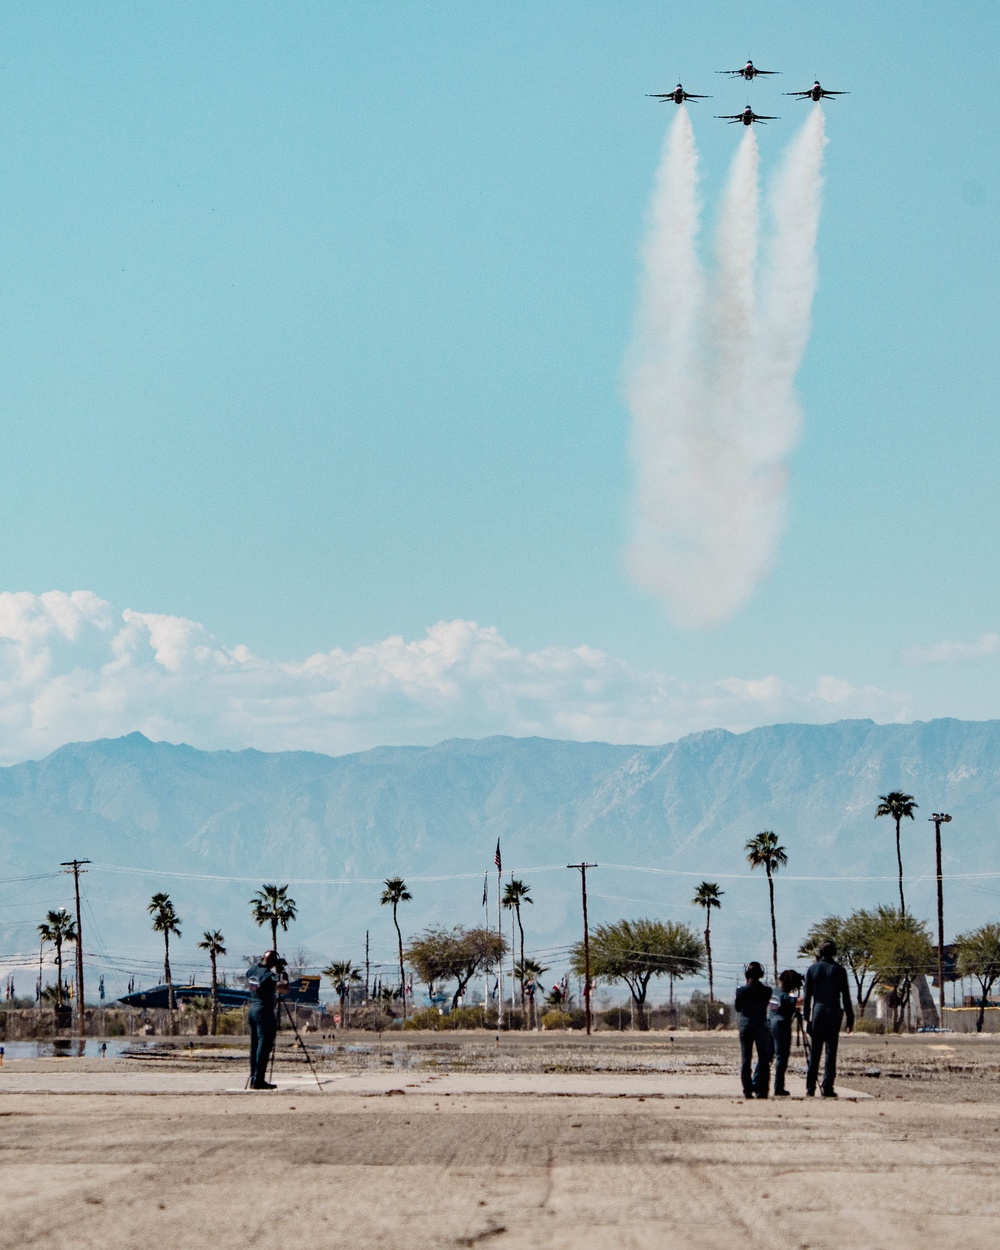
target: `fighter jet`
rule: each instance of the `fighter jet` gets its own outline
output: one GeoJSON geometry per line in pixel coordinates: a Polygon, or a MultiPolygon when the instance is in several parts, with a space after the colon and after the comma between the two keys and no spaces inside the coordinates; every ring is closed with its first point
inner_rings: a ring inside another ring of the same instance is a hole
{"type": "Polygon", "coordinates": [[[669,93],[655,94],[649,93],[646,98],[656,98],[662,102],[671,101],[679,105],[688,100],[699,100],[707,98],[712,98],[711,96],[697,95],[686,92],[679,82],[674,90],[669,93]]]}
{"type": "Polygon", "coordinates": [[[775,71],[761,70],[754,66],[753,61],[748,59],[746,65],[742,68],[734,70],[718,71],[716,72],[736,76],[740,76],[749,82],[755,77],[759,75],[773,75],[781,71],[775,71]]]}
{"type": "Polygon", "coordinates": [[[754,113],[749,103],[742,113],[735,115],[716,115],[717,119],[727,120],[728,124],[735,124],[739,122],[746,126],[750,126],[754,123],[765,123],[770,120],[779,120],[780,118],[763,115],[758,115],[754,113]]]}
{"type": "Polygon", "coordinates": [[[822,98],[832,97],[851,93],[840,91],[830,91],[823,88],[817,79],[809,90],[798,92],[782,93],[788,96],[796,97],[800,99],[810,98],[815,102],[819,102],[822,98]]]}

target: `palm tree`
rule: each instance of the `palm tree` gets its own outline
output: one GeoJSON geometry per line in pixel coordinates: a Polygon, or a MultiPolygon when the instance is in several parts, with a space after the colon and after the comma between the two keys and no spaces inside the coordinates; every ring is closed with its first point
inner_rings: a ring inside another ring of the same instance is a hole
{"type": "Polygon", "coordinates": [[[43,946],[45,942],[53,943],[56,950],[57,973],[56,1004],[57,1009],[61,1009],[63,1005],[62,962],[62,949],[64,942],[76,942],[76,932],[75,923],[65,908],[47,911],[46,921],[36,926],[43,946]]]}
{"type": "MultiPolygon", "coordinates": [[[[524,986],[527,981],[535,981],[537,986],[540,977],[548,970],[547,966],[543,966],[534,959],[523,957],[515,970],[522,987],[522,1005],[524,1001],[524,986]]],[[[533,1018],[525,1020],[525,1028],[535,1028],[536,1000],[534,991],[529,998],[531,1009],[529,1015],[533,1018]]]]}
{"type": "Polygon", "coordinates": [[[324,975],[332,980],[340,1002],[341,1027],[346,1027],[346,1008],[345,1004],[349,1004],[349,996],[352,985],[361,983],[362,979],[359,969],[349,960],[334,961],[330,966],[322,970],[324,975]]]}
{"type": "Polygon", "coordinates": [[[895,822],[895,829],[901,916],[905,917],[905,906],[903,886],[903,869],[901,855],[901,847],[900,826],[902,818],[907,817],[913,820],[918,805],[910,795],[897,791],[893,791],[885,795],[879,796],[879,803],[874,818],[886,816],[892,817],[895,822]]]}
{"type": "Polygon", "coordinates": [[[287,932],[289,923],[295,919],[297,914],[297,903],[287,895],[288,886],[264,884],[250,901],[253,919],[258,926],[270,925],[272,938],[271,949],[277,952],[277,930],[279,923],[283,932],[287,932]]]}
{"type": "Polygon", "coordinates": [[[403,1008],[403,1022],[407,1019],[406,1004],[405,973],[403,955],[403,947],[397,912],[399,903],[412,900],[412,896],[407,889],[403,877],[394,877],[384,880],[385,888],[382,893],[380,900],[380,905],[391,905],[393,910],[393,919],[397,934],[401,992],[403,1008]]]}
{"type": "Polygon", "coordinates": [[[168,894],[159,891],[153,895],[146,909],[153,916],[152,929],[163,934],[165,946],[164,979],[167,986],[168,1009],[172,1011],[175,1005],[169,957],[169,939],[172,934],[179,938],[181,936],[180,919],[168,894]]]}
{"type": "Polygon", "coordinates": [[[525,882],[512,878],[505,888],[501,901],[504,908],[509,909],[513,908],[516,916],[520,940],[520,957],[522,968],[522,972],[519,979],[520,983],[520,997],[522,1012],[524,1007],[524,977],[523,973],[524,955],[524,934],[521,919],[521,905],[534,903],[529,894],[530,887],[525,882]]]}
{"type": "Polygon", "coordinates": [[[696,889],[695,894],[692,900],[692,905],[704,907],[706,912],[705,939],[709,986],[709,1002],[714,1002],[714,987],[712,958],[710,936],[710,924],[711,910],[721,908],[721,897],[724,893],[717,884],[704,881],[696,889]]]}
{"type": "Polygon", "coordinates": [[[763,831],[747,841],[745,849],[751,869],[763,866],[767,876],[769,891],[774,971],[775,981],[778,975],[778,963],[774,899],[773,874],[788,862],[787,852],[778,842],[777,835],[771,831],[763,831]]]}
{"type": "Polygon", "coordinates": [[[218,999],[217,957],[227,953],[224,943],[224,935],[218,930],[204,932],[202,940],[197,943],[198,948],[208,951],[211,963],[211,1022],[210,1031],[213,1036],[217,1034],[218,999]]]}

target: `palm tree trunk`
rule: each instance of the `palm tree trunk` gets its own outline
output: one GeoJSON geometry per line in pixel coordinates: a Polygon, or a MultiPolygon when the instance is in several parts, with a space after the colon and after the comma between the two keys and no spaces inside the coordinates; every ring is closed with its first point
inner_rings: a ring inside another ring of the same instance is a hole
{"type": "Polygon", "coordinates": [[[772,933],[772,947],[775,981],[777,981],[778,973],[778,961],[776,931],[773,879],[770,868],[767,868],[767,874],[769,889],[770,911],[770,917],[772,933]]]}
{"type": "Polygon", "coordinates": [[[277,921],[276,917],[272,917],[271,920],[272,944],[271,949],[277,953],[277,921]]]}
{"type": "Polygon", "coordinates": [[[709,1001],[714,1003],[714,988],[712,958],[710,936],[710,910],[706,908],[706,920],[705,939],[708,969],[709,989],[709,1001]]]}
{"type": "Polygon", "coordinates": [[[61,1009],[63,1005],[62,974],[62,941],[57,939],[56,944],[57,976],[57,986],[56,1003],[57,1009],[61,1009]]]}
{"type": "Polygon", "coordinates": [[[903,885],[903,869],[901,855],[901,848],[900,827],[901,817],[897,816],[895,821],[896,825],[896,844],[898,868],[898,876],[901,918],[905,918],[905,905],[903,885]]]}
{"type": "MultiPolygon", "coordinates": [[[[520,1002],[523,1017],[525,1011],[525,987],[524,964],[524,932],[521,920],[519,903],[516,903],[515,908],[520,940],[520,1002]]],[[[525,1027],[528,1022],[524,1021],[525,1027]]]]}
{"type": "Polygon", "coordinates": [[[211,954],[212,994],[212,1001],[210,1031],[213,1037],[217,1034],[218,1005],[217,966],[217,957],[213,950],[211,954]]]}
{"type": "Polygon", "coordinates": [[[164,969],[167,988],[168,1018],[168,1029],[171,1036],[174,1031],[174,1018],[173,1014],[175,1003],[169,959],[169,931],[164,930],[165,948],[165,962],[164,969]]]}
{"type": "Polygon", "coordinates": [[[403,956],[403,948],[400,927],[399,929],[397,914],[397,905],[393,902],[393,918],[397,934],[402,1003],[403,1021],[405,1025],[407,1017],[405,974],[403,956]]]}

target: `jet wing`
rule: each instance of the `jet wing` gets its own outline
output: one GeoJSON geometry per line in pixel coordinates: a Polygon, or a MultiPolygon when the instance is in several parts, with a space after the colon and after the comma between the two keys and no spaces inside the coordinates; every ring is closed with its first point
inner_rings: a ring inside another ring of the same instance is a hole
{"type": "Polygon", "coordinates": [[[702,100],[700,99],[713,98],[709,95],[701,95],[689,93],[685,93],[685,98],[687,99],[702,100]]]}
{"type": "Polygon", "coordinates": [[[715,115],[717,119],[731,121],[741,121],[744,115],[741,113],[736,115],[715,115]]]}
{"type": "Polygon", "coordinates": [[[780,120],[780,117],[753,114],[753,121],[758,122],[764,122],[770,120],[780,120]]]}
{"type": "Polygon", "coordinates": [[[794,92],[782,93],[785,95],[802,99],[810,97],[813,91],[809,90],[807,91],[794,92]]]}

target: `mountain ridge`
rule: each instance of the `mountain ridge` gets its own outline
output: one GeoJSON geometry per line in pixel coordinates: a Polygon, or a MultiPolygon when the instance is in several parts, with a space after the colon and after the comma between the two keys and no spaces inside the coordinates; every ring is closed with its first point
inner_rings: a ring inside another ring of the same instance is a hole
{"type": "MultiPolygon", "coordinates": [[[[431,923],[481,923],[482,873],[487,873],[494,907],[493,849],[500,838],[505,868],[528,869],[536,903],[526,911],[531,944],[557,953],[579,931],[579,883],[560,866],[585,858],[607,865],[592,875],[594,921],[644,913],[701,923],[689,897],[700,876],[720,880],[726,891],[717,942],[721,960],[737,967],[748,952],[765,950],[764,885],[744,864],[743,842],[762,828],[775,828],[789,852],[789,867],[776,883],[782,957],[792,959],[805,927],[824,913],[895,897],[894,828],[872,818],[879,793],[899,787],[913,793],[922,807],[904,830],[905,872],[917,878],[933,873],[932,834],[923,818],[935,810],[952,811],[945,851],[949,915],[956,924],[977,923],[1000,910],[1000,885],[954,874],[1000,871],[995,819],[1000,812],[1000,721],[968,722],[944,718],[898,726],[853,719],[825,725],[782,724],[736,733],[714,729],[654,747],[535,738],[449,739],[430,747],[380,747],[337,757],[313,752],[201,751],[186,744],[156,743],[141,734],[64,745],[42,759],[0,768],[0,879],[46,873],[76,855],[96,861],[84,884],[94,923],[86,950],[109,965],[154,967],[159,941],[149,932],[145,904],[154,888],[169,889],[186,924],[178,958],[198,962],[187,938],[202,928],[223,927],[236,951],[252,951],[260,941],[246,908],[250,881],[295,880],[300,916],[287,942],[304,945],[320,959],[362,955],[365,929],[377,935],[379,957],[390,958],[391,946],[373,882],[397,873],[414,880],[414,900],[401,915],[407,933],[431,923]],[[802,877],[830,878],[808,890],[802,877]]],[[[0,882],[0,957],[31,951],[46,906],[70,901],[64,878],[50,878],[30,889],[0,882]]],[[[933,882],[915,880],[907,886],[915,910],[931,916],[933,882]]]]}

